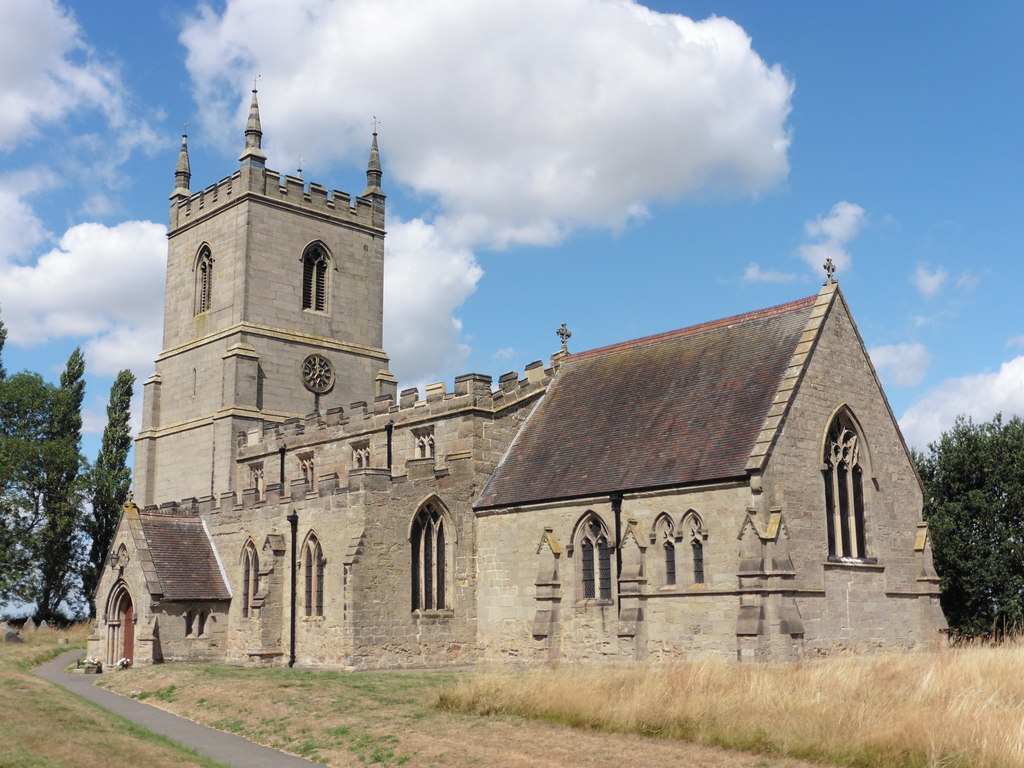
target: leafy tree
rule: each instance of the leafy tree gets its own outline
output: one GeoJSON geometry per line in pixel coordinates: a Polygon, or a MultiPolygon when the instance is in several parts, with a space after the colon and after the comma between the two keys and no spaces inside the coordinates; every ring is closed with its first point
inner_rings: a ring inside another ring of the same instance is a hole
{"type": "Polygon", "coordinates": [[[81,546],[80,532],[83,502],[82,472],[84,461],[80,451],[82,421],[81,410],[84,393],[84,357],[77,347],[71,355],[61,376],[59,388],[55,391],[49,418],[44,464],[45,473],[43,499],[45,519],[37,541],[37,565],[40,575],[39,591],[36,600],[36,620],[59,620],[64,618],[59,606],[71,597],[81,565],[81,546]]]}
{"type": "Polygon", "coordinates": [[[959,417],[953,428],[929,446],[927,454],[915,456],[926,491],[924,511],[931,533],[935,564],[941,580],[942,604],[952,632],[967,635],[990,635],[1024,630],[1024,420],[1016,416],[1004,424],[999,414],[990,423],[974,424],[969,418],[959,417]]]}
{"type": "Polygon", "coordinates": [[[36,373],[21,372],[0,381],[0,600],[31,601],[35,599],[38,582],[35,568],[38,539],[46,519],[44,506],[49,419],[56,390],[36,373]]]}
{"type": "Polygon", "coordinates": [[[83,592],[89,604],[90,617],[95,615],[94,596],[124,504],[128,497],[131,481],[131,473],[127,466],[127,459],[131,443],[130,406],[135,378],[130,370],[121,370],[112,386],[107,411],[107,424],[103,434],[101,447],[91,474],[90,491],[92,511],[85,519],[83,529],[91,540],[89,555],[82,572],[83,592]]]}
{"type": "Polygon", "coordinates": [[[2,353],[7,337],[7,330],[0,318],[0,381],[6,378],[6,372],[2,360],[2,353]]]}

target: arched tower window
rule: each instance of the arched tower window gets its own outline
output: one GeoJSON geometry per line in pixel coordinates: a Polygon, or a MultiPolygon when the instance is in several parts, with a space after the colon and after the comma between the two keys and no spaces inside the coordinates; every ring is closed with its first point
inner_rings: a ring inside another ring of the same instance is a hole
{"type": "Polygon", "coordinates": [[[213,259],[209,247],[204,245],[201,249],[197,257],[195,269],[195,315],[208,311],[211,307],[213,271],[213,259]]]}
{"type": "Polygon", "coordinates": [[[324,567],[325,563],[320,542],[315,534],[311,534],[307,541],[303,551],[302,564],[305,571],[305,615],[311,617],[324,616],[323,607],[324,567]]]}
{"type": "Polygon", "coordinates": [[[302,309],[323,312],[327,312],[327,298],[329,257],[325,248],[321,244],[315,243],[306,249],[303,255],[302,309]]]}
{"type": "Polygon", "coordinates": [[[825,442],[822,470],[824,482],[826,520],[829,560],[851,559],[866,559],[865,523],[863,479],[864,472],[862,451],[863,446],[852,414],[845,407],[835,416],[828,429],[825,442]]]}
{"type": "Polygon", "coordinates": [[[249,617],[253,601],[258,591],[259,560],[255,545],[250,540],[243,549],[242,558],[243,573],[242,584],[242,617],[249,617]]]}
{"type": "Polygon", "coordinates": [[[579,593],[584,600],[598,599],[604,601],[611,600],[611,549],[607,532],[597,516],[592,513],[577,527],[577,547],[580,554],[579,577],[579,593]]]}
{"type": "Polygon", "coordinates": [[[410,531],[412,576],[411,585],[411,602],[413,610],[438,610],[447,608],[447,543],[445,519],[440,508],[436,502],[428,502],[421,507],[414,518],[410,531]]]}

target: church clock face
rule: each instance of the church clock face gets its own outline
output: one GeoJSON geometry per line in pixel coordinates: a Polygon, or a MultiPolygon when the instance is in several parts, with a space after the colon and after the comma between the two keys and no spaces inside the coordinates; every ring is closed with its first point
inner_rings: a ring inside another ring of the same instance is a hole
{"type": "Polygon", "coordinates": [[[335,379],[334,369],[330,361],[321,354],[310,354],[304,360],[301,367],[301,373],[304,385],[311,391],[318,394],[329,392],[333,386],[335,379]]]}

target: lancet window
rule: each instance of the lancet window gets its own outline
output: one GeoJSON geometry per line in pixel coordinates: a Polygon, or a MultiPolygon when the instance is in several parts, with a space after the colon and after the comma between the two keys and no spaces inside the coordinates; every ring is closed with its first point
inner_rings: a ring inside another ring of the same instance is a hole
{"type": "Polygon", "coordinates": [[[327,297],[329,270],[329,257],[323,246],[319,244],[313,244],[307,248],[303,255],[302,262],[303,266],[302,287],[302,309],[323,312],[327,311],[327,297]]]}
{"type": "Polygon", "coordinates": [[[411,586],[411,601],[413,610],[438,610],[447,608],[448,559],[447,554],[447,541],[445,517],[436,502],[428,502],[421,507],[414,518],[410,532],[412,581],[411,586]]]}

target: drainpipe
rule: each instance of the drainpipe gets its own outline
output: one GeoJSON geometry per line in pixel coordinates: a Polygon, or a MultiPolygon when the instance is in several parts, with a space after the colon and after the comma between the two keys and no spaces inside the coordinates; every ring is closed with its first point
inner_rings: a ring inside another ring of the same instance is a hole
{"type": "Polygon", "coordinates": [[[621,579],[622,564],[621,543],[621,512],[623,497],[622,492],[613,492],[610,497],[614,519],[615,535],[616,577],[616,597],[618,612],[621,616],[621,597],[619,587],[619,579],[621,579]]]}
{"type": "Polygon", "coordinates": [[[281,494],[284,495],[285,491],[285,466],[286,450],[284,446],[279,449],[279,480],[281,487],[281,494]]]}
{"type": "Polygon", "coordinates": [[[386,423],[385,428],[386,432],[387,450],[387,468],[390,476],[392,474],[393,454],[393,439],[394,423],[393,420],[386,423]]]}
{"type": "MultiPolygon", "coordinates": [[[[291,532],[291,551],[290,555],[291,563],[290,606],[290,649],[288,666],[292,669],[296,660],[295,650],[296,646],[296,592],[297,588],[296,581],[297,555],[296,549],[297,543],[297,530],[298,516],[293,510],[287,517],[291,532]]],[[[282,461],[283,459],[283,448],[282,450],[282,461]]]]}

